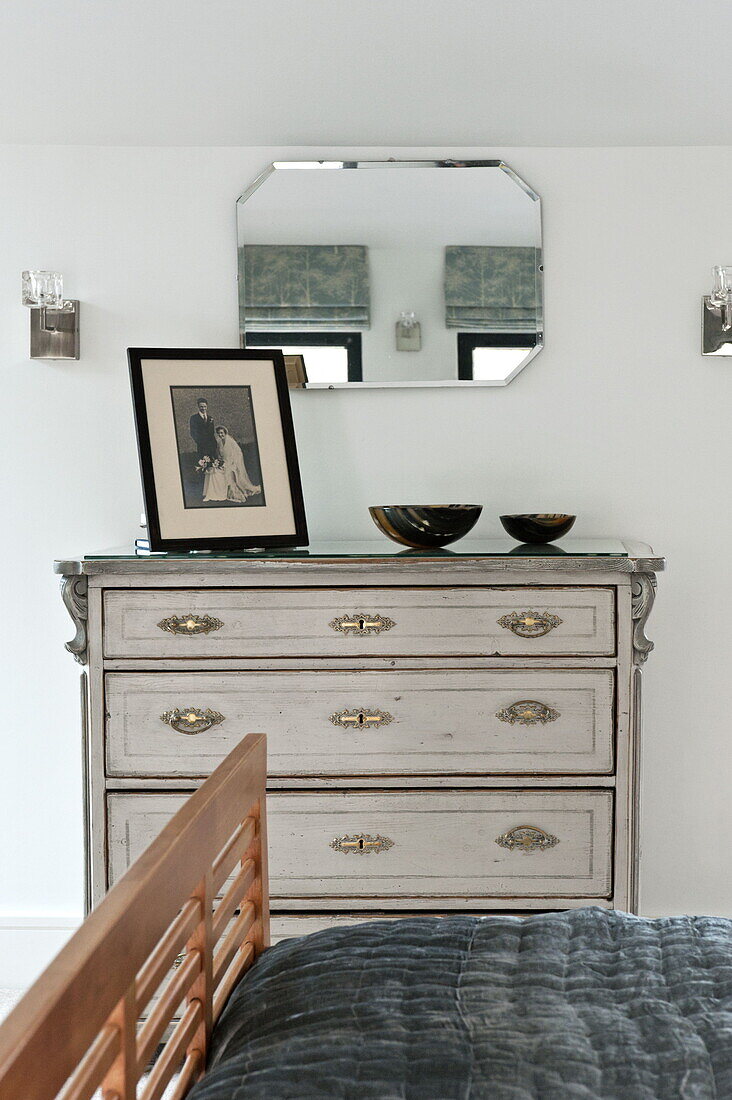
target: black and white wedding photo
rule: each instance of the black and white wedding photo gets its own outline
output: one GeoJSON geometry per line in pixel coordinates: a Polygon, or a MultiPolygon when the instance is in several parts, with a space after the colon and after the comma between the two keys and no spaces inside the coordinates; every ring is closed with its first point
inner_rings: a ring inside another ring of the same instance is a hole
{"type": "Polygon", "coordinates": [[[213,386],[205,389],[187,386],[171,386],[171,391],[181,482],[185,508],[253,506],[265,506],[265,497],[250,386],[213,386]]]}
{"type": "Polygon", "coordinates": [[[128,349],[149,542],[152,551],[222,550],[307,545],[307,532],[284,357],[279,349],[128,349]]]}

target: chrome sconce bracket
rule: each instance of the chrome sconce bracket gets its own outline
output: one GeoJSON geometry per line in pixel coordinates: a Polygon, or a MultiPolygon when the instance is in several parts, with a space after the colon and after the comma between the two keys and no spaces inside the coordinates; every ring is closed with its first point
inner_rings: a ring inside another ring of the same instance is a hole
{"type": "Polygon", "coordinates": [[[22,304],[30,309],[30,358],[50,360],[78,360],[80,356],[79,347],[79,301],[65,298],[63,294],[63,280],[60,273],[47,271],[24,271],[22,304]]]}
{"type": "Polygon", "coordinates": [[[63,309],[32,309],[30,317],[30,358],[52,360],[76,360],[80,359],[79,344],[79,300],[66,300],[63,309]]]}
{"type": "Polygon", "coordinates": [[[712,293],[702,298],[702,355],[732,356],[732,267],[714,266],[713,271],[714,283],[712,293]]]}

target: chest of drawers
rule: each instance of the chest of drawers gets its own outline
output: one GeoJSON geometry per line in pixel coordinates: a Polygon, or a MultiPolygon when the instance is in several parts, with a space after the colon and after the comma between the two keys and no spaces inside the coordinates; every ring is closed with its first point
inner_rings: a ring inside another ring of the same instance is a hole
{"type": "Polygon", "coordinates": [[[66,646],[82,664],[88,903],[95,903],[195,788],[247,732],[268,734],[270,869],[274,936],[366,916],[419,912],[558,909],[589,903],[633,910],[637,903],[640,670],[651,647],[644,632],[662,562],[647,546],[616,543],[574,553],[513,556],[488,543],[448,554],[398,556],[382,546],[242,557],[106,555],[56,563],[77,636],[66,646]]]}

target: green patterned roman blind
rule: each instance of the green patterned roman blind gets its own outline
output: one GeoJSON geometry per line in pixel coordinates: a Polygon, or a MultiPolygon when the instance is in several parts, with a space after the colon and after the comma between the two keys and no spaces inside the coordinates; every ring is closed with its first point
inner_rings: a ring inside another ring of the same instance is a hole
{"type": "Polygon", "coordinates": [[[240,250],[246,328],[253,331],[271,330],[366,329],[370,327],[370,298],[368,268],[368,251],[365,246],[347,245],[245,245],[240,250]]]}
{"type": "Polygon", "coordinates": [[[537,325],[537,282],[540,259],[537,248],[528,247],[475,246],[447,246],[445,254],[445,289],[446,327],[475,332],[535,332],[537,325]]]}

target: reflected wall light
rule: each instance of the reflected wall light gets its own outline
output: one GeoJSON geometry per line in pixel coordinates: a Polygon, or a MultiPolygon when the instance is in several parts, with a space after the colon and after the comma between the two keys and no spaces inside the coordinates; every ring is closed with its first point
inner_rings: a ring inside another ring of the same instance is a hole
{"type": "Polygon", "coordinates": [[[58,272],[35,270],[30,270],[22,272],[22,303],[31,310],[30,319],[30,358],[53,360],[79,360],[79,301],[64,298],[62,274],[58,272]]]}
{"type": "Polygon", "coordinates": [[[395,327],[395,345],[397,351],[421,351],[421,325],[416,319],[415,311],[402,311],[395,327]]]}
{"type": "Polygon", "coordinates": [[[713,286],[711,294],[702,298],[702,354],[728,356],[732,355],[732,266],[714,266],[712,270],[713,274],[713,286]]]}

